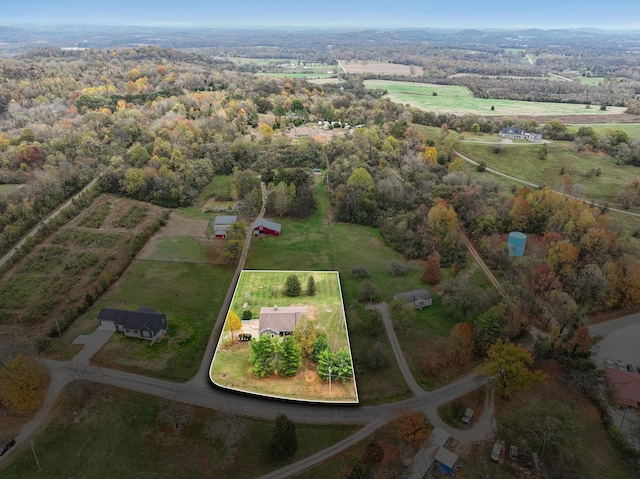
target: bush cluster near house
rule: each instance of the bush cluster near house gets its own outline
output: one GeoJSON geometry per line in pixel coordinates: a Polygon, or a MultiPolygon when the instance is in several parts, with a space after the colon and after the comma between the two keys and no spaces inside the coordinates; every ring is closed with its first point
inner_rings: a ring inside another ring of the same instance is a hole
{"type": "Polygon", "coordinates": [[[225,327],[218,344],[210,370],[210,377],[213,383],[221,387],[259,394],[302,400],[341,402],[358,402],[357,393],[338,274],[333,272],[243,271],[238,282],[225,327]],[[243,314],[241,334],[253,334],[250,342],[234,341],[232,323],[237,323],[234,310],[256,313],[243,314]],[[295,314],[295,323],[284,325],[284,315],[295,314]],[[306,283],[306,289],[302,288],[301,283],[306,283]]]}

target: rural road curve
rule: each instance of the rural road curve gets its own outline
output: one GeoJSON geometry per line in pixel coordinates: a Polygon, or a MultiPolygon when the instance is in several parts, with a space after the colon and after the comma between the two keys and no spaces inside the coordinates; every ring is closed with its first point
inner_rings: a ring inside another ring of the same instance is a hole
{"type": "MultiPolygon", "coordinates": [[[[609,210],[635,217],[640,217],[640,214],[603,205],[568,194],[553,190],[551,190],[567,197],[582,201],[596,207],[603,209],[605,208],[609,210]]],[[[541,186],[521,179],[488,167],[485,167],[485,171],[501,176],[537,189],[542,187],[541,186]]],[[[453,152],[465,161],[475,166],[479,166],[479,163],[464,155],[454,150],[453,152]]]]}
{"type": "Polygon", "coordinates": [[[14,256],[15,253],[24,246],[28,239],[33,237],[47,224],[73,203],[73,201],[82,195],[96,184],[103,173],[100,173],[78,193],[68,200],[52,213],[37,224],[34,229],[21,239],[5,256],[0,259],[0,267],[1,267],[14,256]]]}

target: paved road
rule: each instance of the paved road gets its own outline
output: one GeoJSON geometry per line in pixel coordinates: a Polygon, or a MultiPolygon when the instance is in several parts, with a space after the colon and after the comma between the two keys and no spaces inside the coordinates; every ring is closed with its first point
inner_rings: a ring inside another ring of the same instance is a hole
{"type": "MultiPolygon", "coordinates": [[[[221,326],[239,274],[243,267],[251,238],[252,228],[250,226],[242,256],[225,301],[217,320],[198,373],[193,379],[186,383],[175,383],[130,373],[89,365],[90,357],[98,351],[113,333],[98,328],[92,335],[78,337],[74,343],[85,344],[83,349],[71,362],[41,359],[50,372],[51,382],[42,408],[32,421],[23,426],[16,439],[17,445],[25,442],[35,434],[45,422],[58,396],[65,385],[74,380],[84,379],[183,403],[255,417],[274,419],[279,413],[285,413],[293,421],[314,424],[363,424],[363,428],[344,440],[309,457],[264,476],[270,479],[285,478],[323,462],[360,441],[393,418],[398,411],[415,410],[423,412],[433,422],[449,432],[454,439],[463,442],[486,436],[486,429],[483,425],[475,433],[451,428],[443,423],[437,415],[437,407],[476,389],[482,385],[477,375],[470,374],[435,391],[427,392],[420,388],[412,376],[393,330],[386,305],[376,305],[375,309],[380,311],[404,377],[416,396],[407,400],[376,406],[341,406],[304,404],[270,400],[231,392],[215,388],[209,383],[208,372],[217,336],[215,328],[221,326]]],[[[256,221],[263,216],[265,207],[264,202],[262,210],[256,221]]],[[[487,415],[493,410],[487,407],[487,415]]]]}
{"type": "Polygon", "coordinates": [[[24,246],[28,239],[33,237],[47,224],[73,203],[73,201],[82,195],[96,184],[102,174],[99,174],[79,192],[61,206],[47,217],[40,221],[31,232],[30,232],[17,243],[5,256],[0,259],[0,268],[15,255],[14,254],[24,246]]]}
{"type": "Polygon", "coordinates": [[[365,308],[377,311],[381,317],[395,357],[398,365],[405,381],[411,390],[416,396],[420,396],[426,394],[426,391],[419,386],[415,380],[406,361],[406,359],[398,341],[389,313],[387,302],[377,304],[369,305],[365,308]]]}

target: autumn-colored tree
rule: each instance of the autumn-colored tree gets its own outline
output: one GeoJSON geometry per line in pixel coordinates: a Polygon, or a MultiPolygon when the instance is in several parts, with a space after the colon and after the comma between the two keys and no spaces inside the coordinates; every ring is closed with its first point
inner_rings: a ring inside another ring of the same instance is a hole
{"type": "Polygon", "coordinates": [[[528,226],[529,216],[531,212],[531,207],[529,203],[525,197],[517,196],[514,201],[513,207],[511,209],[512,229],[518,231],[526,231],[528,226]]]}
{"type": "Polygon", "coordinates": [[[588,328],[584,325],[578,327],[570,338],[563,343],[563,347],[569,356],[584,356],[589,353],[591,346],[591,337],[588,328]]]}
{"type": "Polygon", "coordinates": [[[318,336],[318,331],[313,320],[309,319],[305,314],[299,320],[294,329],[293,336],[301,348],[302,354],[306,357],[310,357],[313,351],[314,345],[318,336]]]}
{"type": "Polygon", "coordinates": [[[457,157],[447,165],[447,170],[450,172],[462,172],[464,169],[464,164],[465,166],[464,160],[458,157],[457,157]]]}
{"type": "Polygon", "coordinates": [[[272,127],[265,123],[262,123],[258,128],[258,133],[262,139],[263,142],[268,143],[272,140],[274,132],[272,128],[272,127]]]}
{"type": "Polygon", "coordinates": [[[441,275],[440,260],[441,260],[440,255],[438,251],[435,251],[429,255],[425,263],[425,268],[421,278],[421,281],[427,284],[433,285],[438,284],[441,275]]]}
{"type": "Polygon", "coordinates": [[[471,359],[475,347],[474,332],[474,326],[472,322],[460,322],[455,324],[449,336],[450,355],[455,358],[454,362],[461,365],[467,364],[471,359]]]}
{"type": "Polygon", "coordinates": [[[547,376],[541,370],[532,370],[533,359],[530,351],[520,345],[498,339],[488,350],[488,359],[481,368],[482,372],[486,376],[490,383],[501,395],[504,399],[509,399],[514,392],[527,387],[539,381],[546,379],[547,376]]]}
{"type": "Polygon", "coordinates": [[[426,162],[430,164],[436,164],[437,162],[437,151],[435,147],[426,147],[424,152],[423,153],[423,157],[426,162]]]}
{"type": "Polygon", "coordinates": [[[439,237],[444,237],[457,227],[457,216],[455,210],[445,199],[437,198],[434,205],[429,211],[427,217],[427,223],[428,227],[433,233],[439,237]]]}
{"type": "Polygon", "coordinates": [[[30,413],[38,410],[44,400],[46,389],[49,379],[46,369],[43,365],[37,362],[34,358],[21,355],[19,355],[7,362],[6,367],[0,369],[0,400],[18,413],[30,413]]]}
{"type": "Polygon", "coordinates": [[[429,433],[428,423],[425,417],[422,413],[415,411],[405,411],[400,412],[397,417],[393,420],[392,425],[395,431],[397,439],[418,450],[423,445],[427,438],[429,433]]]}
{"type": "Polygon", "coordinates": [[[236,313],[231,310],[229,310],[226,320],[225,327],[231,334],[231,338],[234,339],[234,334],[242,329],[242,324],[240,319],[236,313]]]}
{"type": "Polygon", "coordinates": [[[558,281],[558,279],[554,273],[550,269],[547,263],[543,263],[529,269],[527,273],[529,287],[531,291],[537,294],[547,294],[558,281]]]}
{"type": "Polygon", "coordinates": [[[568,277],[572,270],[579,256],[579,249],[573,245],[567,240],[561,240],[550,244],[547,248],[547,259],[549,266],[553,272],[564,278],[568,277]]]}

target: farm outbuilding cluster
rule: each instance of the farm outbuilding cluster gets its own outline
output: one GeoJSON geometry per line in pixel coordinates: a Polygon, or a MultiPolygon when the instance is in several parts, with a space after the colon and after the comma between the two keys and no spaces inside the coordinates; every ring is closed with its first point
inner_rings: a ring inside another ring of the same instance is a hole
{"type": "Polygon", "coordinates": [[[213,225],[214,233],[214,237],[218,239],[222,239],[226,238],[226,234],[229,229],[238,219],[237,215],[222,215],[215,217],[213,225]]]}

